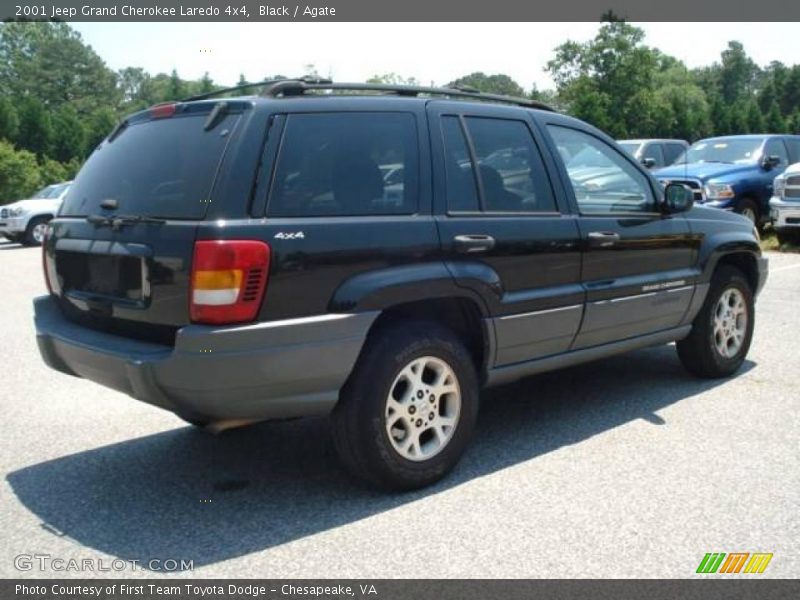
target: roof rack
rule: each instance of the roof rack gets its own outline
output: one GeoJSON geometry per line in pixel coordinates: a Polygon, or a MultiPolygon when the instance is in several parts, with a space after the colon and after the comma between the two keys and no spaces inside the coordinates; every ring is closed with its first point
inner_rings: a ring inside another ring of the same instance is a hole
{"type": "Polygon", "coordinates": [[[541,102],[529,99],[495,94],[483,93],[472,87],[462,86],[447,88],[361,83],[334,83],[329,80],[321,79],[304,78],[293,80],[280,80],[272,82],[265,82],[268,86],[261,92],[261,96],[276,97],[299,96],[311,91],[334,91],[377,92],[402,96],[416,97],[420,95],[433,96],[437,95],[458,98],[466,98],[483,101],[499,102],[555,112],[553,108],[541,102]]]}
{"type": "Polygon", "coordinates": [[[250,88],[268,86],[286,81],[310,83],[332,83],[329,79],[310,76],[305,76],[300,78],[290,79],[283,79],[285,78],[265,80],[257,82],[243,84],[225,88],[218,89],[210,92],[195,95],[182,99],[181,102],[186,102],[200,100],[210,98],[221,94],[248,89],[250,88]]]}

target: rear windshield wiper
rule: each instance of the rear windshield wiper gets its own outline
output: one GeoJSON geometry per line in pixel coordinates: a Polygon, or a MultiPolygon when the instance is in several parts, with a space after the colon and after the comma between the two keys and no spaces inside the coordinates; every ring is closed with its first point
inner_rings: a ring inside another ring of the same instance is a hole
{"type": "Polygon", "coordinates": [[[88,222],[98,226],[108,226],[115,230],[119,229],[124,225],[141,223],[160,224],[166,223],[165,219],[140,215],[116,215],[107,217],[102,215],[91,215],[86,218],[88,222]]]}

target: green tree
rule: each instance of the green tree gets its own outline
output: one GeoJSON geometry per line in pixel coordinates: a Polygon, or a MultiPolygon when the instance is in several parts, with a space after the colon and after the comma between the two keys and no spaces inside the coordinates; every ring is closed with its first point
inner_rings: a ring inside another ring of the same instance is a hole
{"type": "Polygon", "coordinates": [[[746,113],[747,127],[748,132],[753,133],[762,133],[765,128],[764,117],[761,109],[756,101],[751,98],[747,103],[746,113]]]}
{"type": "Polygon", "coordinates": [[[41,184],[40,172],[35,155],[27,150],[16,150],[13,145],[6,141],[0,139],[0,203],[7,203],[30,196],[41,184]]]}
{"type": "Polygon", "coordinates": [[[13,140],[17,138],[19,123],[17,112],[12,101],[7,97],[0,96],[0,139],[13,140]]]}
{"type": "Polygon", "coordinates": [[[112,109],[105,107],[97,110],[88,117],[86,132],[86,147],[90,153],[100,144],[116,125],[118,121],[116,114],[112,109]]]}
{"type": "Polygon", "coordinates": [[[744,101],[740,100],[731,105],[729,110],[730,126],[733,133],[739,134],[748,132],[748,114],[746,105],[744,101]]]}
{"type": "Polygon", "coordinates": [[[554,80],[559,97],[571,113],[582,118],[592,115],[592,122],[617,137],[628,137],[629,131],[640,129],[638,114],[641,110],[650,115],[657,109],[650,104],[643,106],[642,102],[653,103],[656,97],[648,92],[653,89],[657,69],[665,67],[663,55],[643,44],[644,31],[623,21],[615,21],[602,24],[596,36],[590,41],[583,43],[568,41],[555,49],[555,58],[547,63],[547,69],[554,80]],[[605,128],[600,123],[608,123],[605,128]]]}
{"type": "Polygon", "coordinates": [[[51,150],[53,141],[53,129],[50,115],[42,103],[34,96],[17,98],[17,109],[19,120],[16,140],[17,146],[31,151],[40,156],[47,156],[51,150]]]}
{"type": "Polygon", "coordinates": [[[401,85],[406,85],[419,86],[419,81],[413,77],[404,77],[393,72],[380,75],[374,75],[367,80],[367,83],[374,84],[401,85]]]}
{"type": "Polygon", "coordinates": [[[724,101],[731,103],[749,95],[752,89],[759,70],[757,66],[747,55],[742,44],[737,41],[729,41],[727,48],[721,53],[721,64],[719,68],[719,78],[720,92],[724,101]]]}
{"type": "Polygon", "coordinates": [[[173,69],[169,77],[166,93],[166,97],[161,101],[172,100],[179,100],[187,96],[186,86],[183,80],[179,77],[176,69],[173,69]]]}
{"type": "Polygon", "coordinates": [[[116,83],[116,74],[108,68],[96,53],[82,41],[80,34],[65,23],[55,22],[11,22],[0,24],[0,91],[15,97],[32,96],[49,108],[56,108],[69,102],[81,116],[91,112],[98,104],[116,106],[120,96],[116,83]]]}
{"type": "Polygon", "coordinates": [[[768,111],[765,118],[765,126],[768,133],[785,133],[787,130],[787,122],[782,116],[777,102],[773,102],[768,111]]]}
{"type": "Polygon", "coordinates": [[[199,88],[197,93],[201,94],[213,92],[216,88],[213,81],[210,77],[208,72],[205,72],[199,83],[199,88]]]}
{"type": "Polygon", "coordinates": [[[70,105],[65,105],[56,112],[53,118],[53,128],[51,156],[59,161],[66,162],[74,158],[83,158],[85,154],[86,142],[86,130],[76,111],[70,105]]]}
{"type": "Polygon", "coordinates": [[[126,112],[132,112],[146,107],[156,103],[156,99],[154,86],[152,78],[144,69],[136,67],[128,67],[119,71],[117,75],[118,81],[118,87],[122,95],[122,110],[126,112]]]}
{"type": "Polygon", "coordinates": [[[66,165],[69,163],[63,163],[47,158],[39,163],[39,168],[40,186],[48,185],[65,181],[72,178],[66,165]]]}
{"type": "Polygon", "coordinates": [[[447,84],[447,87],[467,87],[474,88],[481,92],[488,93],[511,96],[522,97],[526,95],[522,87],[508,75],[502,74],[497,74],[487,75],[482,72],[473,72],[473,73],[463,76],[447,84]]]}

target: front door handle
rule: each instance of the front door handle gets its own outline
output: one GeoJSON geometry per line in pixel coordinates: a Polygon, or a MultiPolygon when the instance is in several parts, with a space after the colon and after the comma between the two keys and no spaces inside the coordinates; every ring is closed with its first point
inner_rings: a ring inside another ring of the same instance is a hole
{"type": "Polygon", "coordinates": [[[594,247],[605,248],[614,246],[620,239],[620,234],[613,232],[589,232],[587,238],[588,236],[589,247],[594,247]]]}
{"type": "Polygon", "coordinates": [[[468,235],[458,235],[454,237],[454,244],[457,251],[464,253],[472,253],[485,252],[494,248],[495,244],[495,240],[492,236],[479,234],[470,234],[468,235]]]}

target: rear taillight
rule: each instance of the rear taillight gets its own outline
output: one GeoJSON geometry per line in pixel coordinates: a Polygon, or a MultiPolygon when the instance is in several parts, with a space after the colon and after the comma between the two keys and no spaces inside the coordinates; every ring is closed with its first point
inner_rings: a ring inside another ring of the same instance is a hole
{"type": "Polygon", "coordinates": [[[216,241],[199,241],[195,243],[191,278],[190,303],[190,314],[192,322],[210,324],[225,324],[251,321],[255,319],[262,301],[268,277],[271,250],[265,242],[245,240],[220,240],[216,241]]]}

